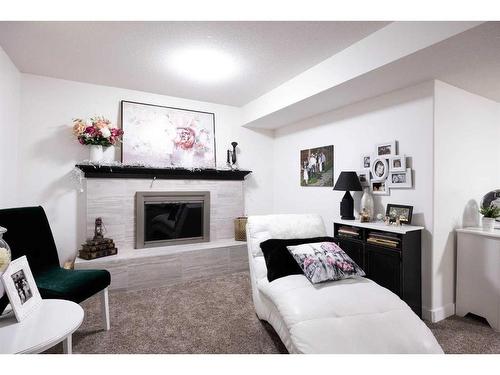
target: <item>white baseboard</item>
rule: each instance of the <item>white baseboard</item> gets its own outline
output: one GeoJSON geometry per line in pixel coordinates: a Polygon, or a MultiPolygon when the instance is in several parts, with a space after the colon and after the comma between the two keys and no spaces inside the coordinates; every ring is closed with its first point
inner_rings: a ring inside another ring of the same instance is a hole
{"type": "Polygon", "coordinates": [[[422,315],[423,319],[429,321],[433,323],[438,322],[447,318],[448,317],[455,315],[455,303],[450,303],[443,306],[433,309],[428,309],[424,307],[422,309],[422,315]]]}

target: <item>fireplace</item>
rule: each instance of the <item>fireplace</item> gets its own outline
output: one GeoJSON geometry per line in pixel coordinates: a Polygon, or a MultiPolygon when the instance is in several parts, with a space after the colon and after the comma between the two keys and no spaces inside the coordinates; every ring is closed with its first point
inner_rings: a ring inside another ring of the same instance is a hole
{"type": "Polygon", "coordinates": [[[210,238],[210,192],[204,191],[193,191],[189,192],[136,192],[136,249],[143,248],[202,242],[208,242],[210,238]]]}

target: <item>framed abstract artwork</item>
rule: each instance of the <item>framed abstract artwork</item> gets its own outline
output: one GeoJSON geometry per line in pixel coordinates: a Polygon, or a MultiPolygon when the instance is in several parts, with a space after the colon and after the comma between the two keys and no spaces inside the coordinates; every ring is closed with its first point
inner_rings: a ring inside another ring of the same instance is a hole
{"type": "Polygon", "coordinates": [[[206,112],[170,107],[127,101],[121,101],[121,112],[122,128],[124,132],[122,150],[122,163],[129,165],[143,165],[156,167],[187,168],[216,168],[215,127],[215,114],[206,112]]]}

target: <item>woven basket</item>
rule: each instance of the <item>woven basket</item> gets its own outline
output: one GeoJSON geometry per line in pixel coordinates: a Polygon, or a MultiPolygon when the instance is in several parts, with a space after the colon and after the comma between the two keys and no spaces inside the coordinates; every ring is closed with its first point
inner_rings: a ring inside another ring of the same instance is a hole
{"type": "Polygon", "coordinates": [[[234,220],[235,231],[235,240],[238,241],[246,241],[246,229],[247,217],[239,217],[234,220]]]}

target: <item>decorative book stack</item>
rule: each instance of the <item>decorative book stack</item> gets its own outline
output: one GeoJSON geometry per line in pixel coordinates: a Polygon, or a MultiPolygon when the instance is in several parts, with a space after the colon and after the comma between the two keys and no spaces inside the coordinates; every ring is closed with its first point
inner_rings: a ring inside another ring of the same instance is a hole
{"type": "Polygon", "coordinates": [[[109,238],[105,238],[101,239],[97,239],[87,240],[85,244],[82,244],[82,248],[79,252],[79,257],[83,259],[89,260],[107,256],[117,254],[117,248],[116,248],[113,240],[109,238]]]}
{"type": "Polygon", "coordinates": [[[388,233],[386,232],[371,232],[367,238],[367,242],[381,245],[394,248],[398,248],[400,245],[400,241],[399,237],[395,234],[388,233]]]}
{"type": "Polygon", "coordinates": [[[90,260],[111,255],[117,254],[117,248],[116,248],[113,240],[109,238],[104,238],[105,228],[101,218],[97,218],[95,221],[94,237],[91,240],[87,240],[86,243],[82,244],[82,248],[79,252],[79,257],[86,260],[90,260]]]}
{"type": "Polygon", "coordinates": [[[348,226],[341,226],[338,230],[338,234],[340,237],[347,238],[358,238],[360,237],[359,228],[348,226]]]}

